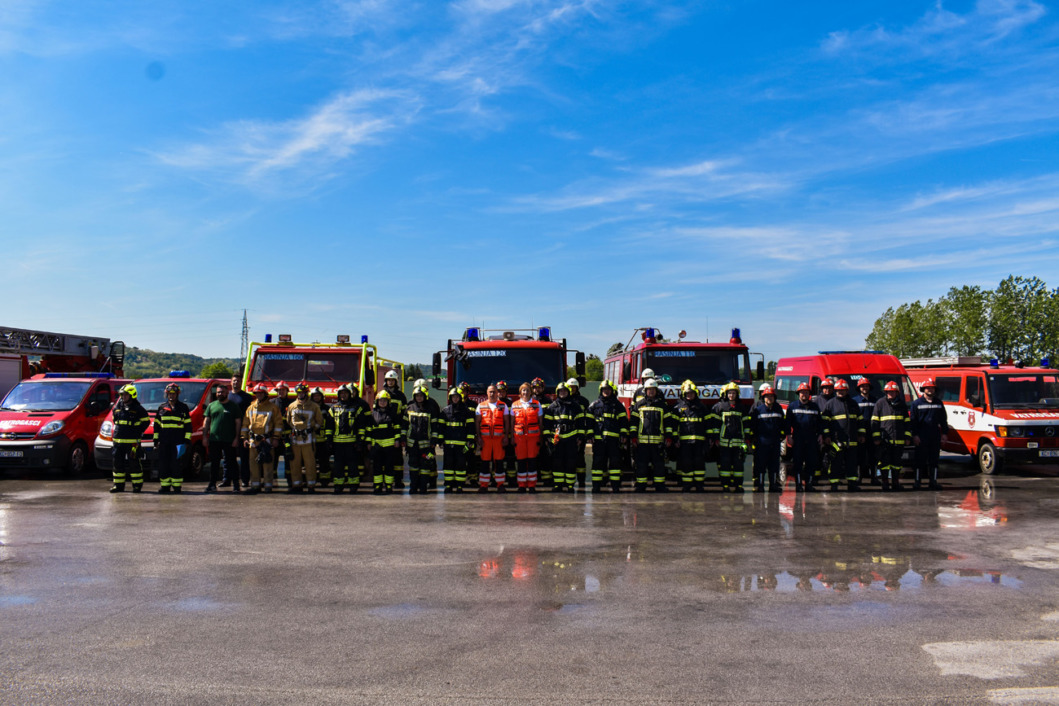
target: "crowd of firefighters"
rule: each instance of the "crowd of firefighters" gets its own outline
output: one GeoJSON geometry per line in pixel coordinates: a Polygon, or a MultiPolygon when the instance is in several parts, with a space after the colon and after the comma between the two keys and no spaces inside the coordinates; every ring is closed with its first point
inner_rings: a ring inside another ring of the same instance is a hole
{"type": "MultiPolygon", "coordinates": [[[[765,383],[748,414],[739,402],[740,388],[734,381],[722,387],[719,402],[707,407],[693,381],[684,381],[676,405],[666,402],[653,371],[647,369],[627,411],[611,381],[602,381],[597,401],[585,399],[575,378],[557,385],[553,400],[546,397],[543,379],[524,382],[512,396],[502,380],[488,386],[486,400],[472,401],[466,385],[449,390],[444,408],[429,397],[425,380],[415,381],[410,401],[402,391],[397,372],[388,371],[372,405],[362,398],[356,384],[343,384],[330,404],[304,381],[295,386],[293,399],[282,382],[272,396],[264,384],[254,387],[252,400],[234,376],[231,387],[220,386],[205,412],[203,442],[211,464],[207,493],[229,486],[236,492],[273,492],[280,459],[285,462],[287,493],[315,492],[321,486],[354,493],[369,478],[375,495],[401,490],[407,461],[410,494],[426,494],[438,486],[438,449],[443,452],[444,490],[460,494],[469,484],[481,494],[514,486],[518,492],[534,493],[539,484],[558,492],[621,490],[623,470],[633,469],[633,492],[668,492],[666,459],[675,460],[682,492],[705,492],[706,463],[716,461],[722,492],[743,493],[745,456],[753,454],[753,490],[780,491],[780,462],[784,445],[791,455],[789,475],[798,491],[845,488],[857,492],[864,482],[899,491],[905,449],[914,448],[914,488],[941,489],[936,476],[940,445],[948,431],[945,411],[931,379],[921,385],[923,395],[908,405],[896,382],[888,382],[877,400],[867,377],[860,379],[855,397],[847,380],[824,380],[816,397],[804,382],[785,411],[777,402],[775,391],[765,383]],[[586,469],[586,444],[592,443],[592,469],[586,469]]],[[[182,492],[181,457],[191,444],[192,426],[189,408],[179,400],[180,385],[171,382],[155,417],[153,439],[161,493],[182,492]]],[[[138,493],[143,485],[140,444],[151,417],[137,400],[135,384],[124,385],[114,411],[114,492],[124,491],[127,480],[138,493]]]]}

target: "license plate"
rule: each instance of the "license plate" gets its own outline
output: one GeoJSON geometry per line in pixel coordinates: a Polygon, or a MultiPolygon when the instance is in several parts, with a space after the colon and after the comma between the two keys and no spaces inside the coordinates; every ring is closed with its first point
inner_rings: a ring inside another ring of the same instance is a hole
{"type": "Polygon", "coordinates": [[[1059,449],[1045,449],[1040,451],[1040,456],[1046,458],[1059,458],[1059,449]]]}
{"type": "Polygon", "coordinates": [[[1028,442],[1027,444],[1027,448],[1030,449],[1037,449],[1039,445],[1037,442],[1028,442]]]}
{"type": "Polygon", "coordinates": [[[25,453],[21,450],[0,450],[0,458],[22,458],[25,453]]]}

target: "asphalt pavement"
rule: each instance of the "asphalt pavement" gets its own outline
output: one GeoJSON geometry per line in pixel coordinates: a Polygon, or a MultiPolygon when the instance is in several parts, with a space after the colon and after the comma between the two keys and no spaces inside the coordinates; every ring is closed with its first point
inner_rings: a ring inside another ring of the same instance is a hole
{"type": "Polygon", "coordinates": [[[0,702],[19,703],[283,704],[332,703],[1059,703],[1059,482],[1053,469],[1028,469],[1017,476],[980,477],[963,461],[945,464],[943,492],[775,494],[589,494],[377,496],[200,494],[204,484],[192,483],[182,495],[108,494],[108,480],[25,474],[0,480],[0,702]]]}

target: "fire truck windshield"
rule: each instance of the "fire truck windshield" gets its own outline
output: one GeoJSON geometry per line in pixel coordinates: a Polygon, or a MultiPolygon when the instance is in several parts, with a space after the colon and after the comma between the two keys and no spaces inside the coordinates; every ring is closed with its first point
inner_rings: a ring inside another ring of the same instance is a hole
{"type": "MultiPolygon", "coordinates": [[[[145,381],[134,383],[137,389],[137,400],[150,412],[155,412],[159,406],[165,402],[165,387],[174,380],[145,381]]],[[[208,383],[204,382],[191,382],[175,380],[181,389],[178,399],[189,407],[189,409],[193,409],[199,404],[208,383]]]]}
{"type": "Polygon", "coordinates": [[[25,381],[18,384],[9,392],[0,405],[0,409],[19,411],[67,411],[75,409],[91,386],[92,382],[56,380],[58,381],[25,381]]]}
{"type": "Polygon", "coordinates": [[[303,380],[309,382],[341,382],[358,381],[360,374],[360,354],[347,352],[338,353],[323,350],[310,352],[257,352],[251,372],[251,382],[273,382],[278,381],[295,382],[303,380]]]}
{"type": "Polygon", "coordinates": [[[990,397],[994,406],[1000,408],[1024,408],[1059,407],[1059,377],[1055,374],[1045,374],[1029,373],[995,374],[988,375],[988,384],[990,397]]]}
{"type": "Polygon", "coordinates": [[[456,385],[468,381],[473,392],[483,393],[489,384],[502,380],[507,382],[510,390],[516,390],[522,382],[528,382],[537,377],[543,378],[547,390],[553,390],[566,374],[563,364],[563,354],[559,348],[499,348],[495,349],[476,349],[460,353],[455,365],[456,385]]]}
{"type": "Polygon", "coordinates": [[[647,350],[644,367],[653,369],[660,382],[666,383],[679,384],[688,379],[698,384],[719,384],[731,381],[747,381],[751,379],[748,353],[726,350],[684,349],[668,346],[663,350],[647,350]]]}

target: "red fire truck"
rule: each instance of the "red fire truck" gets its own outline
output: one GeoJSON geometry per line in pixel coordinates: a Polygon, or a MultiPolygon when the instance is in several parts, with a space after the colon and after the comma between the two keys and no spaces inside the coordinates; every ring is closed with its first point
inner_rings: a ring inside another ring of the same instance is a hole
{"type": "Polygon", "coordinates": [[[654,327],[637,328],[623,350],[607,357],[604,363],[604,376],[616,384],[619,397],[628,409],[635,391],[640,386],[642,372],[647,369],[653,370],[661,392],[669,404],[675,405],[679,399],[681,383],[689,379],[697,385],[701,399],[719,401],[721,386],[735,381],[740,387],[740,400],[749,410],[755,395],[750,364],[750,355],[761,356],[755,369],[758,379],[764,378],[764,355],[756,353],[751,354],[742,341],[739,328],[734,328],[728,342],[720,343],[688,341],[682,329],[676,341],[664,341],[661,331],[654,327]]]}
{"type": "MultiPolygon", "coordinates": [[[[486,329],[472,327],[465,330],[462,339],[455,341],[450,339],[445,350],[434,353],[432,364],[433,387],[441,388],[443,374],[447,390],[466,382],[470,385],[470,397],[477,400],[484,399],[488,384],[503,380],[509,384],[509,393],[515,393],[519,384],[541,378],[550,397],[554,395],[556,384],[567,379],[567,356],[569,352],[566,339],[554,340],[549,326],[535,329],[486,329]]],[[[576,375],[583,385],[585,370],[585,354],[574,350],[576,375]]]]}
{"type": "Polygon", "coordinates": [[[42,373],[110,373],[119,378],[123,377],[124,343],[103,338],[14,328],[0,326],[0,399],[19,381],[42,373]]]}
{"type": "Polygon", "coordinates": [[[338,335],[334,344],[312,343],[294,343],[290,334],[280,334],[277,342],[273,343],[271,334],[267,334],[264,342],[251,342],[243,377],[245,389],[251,390],[259,383],[265,384],[271,392],[282,381],[291,391],[298,382],[305,381],[313,388],[320,387],[327,399],[335,399],[339,386],[351,382],[356,383],[365,401],[373,402],[378,379],[391,370],[396,370],[403,382],[405,365],[379,356],[376,346],[370,344],[366,335],[362,336],[359,344],[353,344],[348,335],[338,335]]]}
{"type": "Polygon", "coordinates": [[[999,473],[1006,463],[1059,463],[1059,371],[1049,367],[1049,361],[1043,359],[1038,367],[1012,362],[1003,365],[995,359],[985,363],[979,356],[908,359],[902,361],[917,389],[928,378],[934,378],[938,398],[945,404],[949,428],[948,441],[941,446],[944,451],[975,456],[982,474],[999,473]]]}

